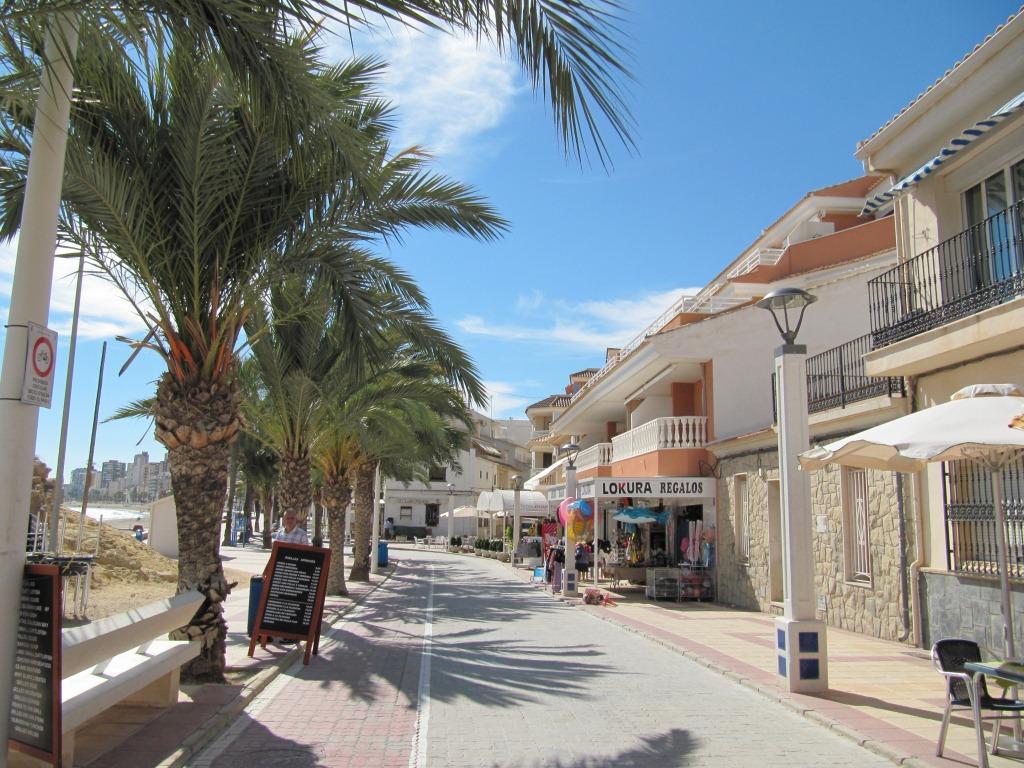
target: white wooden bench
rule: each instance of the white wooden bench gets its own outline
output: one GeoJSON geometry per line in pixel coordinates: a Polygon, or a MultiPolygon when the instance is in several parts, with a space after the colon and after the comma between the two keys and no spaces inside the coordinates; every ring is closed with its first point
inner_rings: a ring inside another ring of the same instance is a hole
{"type": "Polygon", "coordinates": [[[62,749],[64,765],[73,765],[74,732],[87,721],[120,702],[140,706],[169,707],[178,701],[180,667],[200,654],[200,641],[174,641],[166,639],[169,633],[189,623],[205,599],[199,592],[188,592],[78,627],[62,630],[62,749]]]}

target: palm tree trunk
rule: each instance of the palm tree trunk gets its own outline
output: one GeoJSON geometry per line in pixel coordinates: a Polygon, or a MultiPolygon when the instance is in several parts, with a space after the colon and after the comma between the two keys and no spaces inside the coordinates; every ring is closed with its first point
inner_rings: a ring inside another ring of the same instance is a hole
{"type": "Polygon", "coordinates": [[[331,555],[331,560],[327,584],[327,595],[348,595],[344,571],[345,515],[352,495],[350,485],[344,476],[340,478],[324,479],[323,498],[327,512],[331,555]]]}
{"type": "Polygon", "coordinates": [[[283,512],[294,511],[297,515],[300,527],[308,531],[307,519],[310,506],[312,502],[311,467],[308,453],[304,448],[281,456],[281,469],[279,475],[278,486],[279,502],[283,512]]]}
{"type": "Polygon", "coordinates": [[[237,451],[236,444],[232,444],[229,460],[228,479],[228,495],[227,508],[224,515],[223,536],[220,546],[229,546],[231,542],[231,533],[233,524],[234,512],[235,484],[237,472],[237,451]]]}
{"type": "Polygon", "coordinates": [[[269,490],[262,494],[263,522],[263,549],[272,549],[273,515],[273,497],[269,490]]]}
{"type": "Polygon", "coordinates": [[[226,628],[222,604],[230,590],[225,578],[219,552],[218,526],[225,503],[230,447],[236,438],[239,426],[239,392],[234,378],[218,382],[200,382],[184,387],[165,372],[158,383],[156,411],[156,438],[168,448],[168,460],[177,513],[179,556],[178,593],[196,589],[206,597],[203,605],[189,624],[171,635],[176,639],[201,639],[201,651],[198,657],[182,668],[182,677],[188,681],[224,681],[226,628]]]}
{"type": "Polygon", "coordinates": [[[356,468],[355,499],[353,514],[353,565],[348,579],[352,581],[369,581],[370,561],[370,540],[372,532],[372,513],[374,505],[374,481],[375,467],[372,462],[367,462],[356,468]]]}

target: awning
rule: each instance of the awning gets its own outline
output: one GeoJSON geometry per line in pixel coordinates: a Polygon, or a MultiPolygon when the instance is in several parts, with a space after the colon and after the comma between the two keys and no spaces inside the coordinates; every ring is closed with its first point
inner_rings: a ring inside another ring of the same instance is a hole
{"type": "Polygon", "coordinates": [[[534,491],[541,485],[543,480],[551,475],[560,467],[567,462],[567,456],[555,462],[532,477],[524,483],[524,489],[534,491]]]}
{"type": "MultiPolygon", "coordinates": [[[[471,506],[459,506],[454,511],[454,518],[467,518],[478,517],[479,514],[476,508],[471,506]]],[[[439,517],[445,520],[448,516],[448,512],[446,511],[441,513],[439,517]]]]}
{"type": "Polygon", "coordinates": [[[613,520],[636,524],[657,522],[663,524],[668,520],[669,515],[668,511],[663,511],[659,512],[649,508],[639,507],[624,507],[616,512],[613,516],[613,520]]]}
{"type": "Polygon", "coordinates": [[[938,154],[918,169],[901,180],[888,190],[867,200],[860,215],[864,216],[874,212],[907,190],[917,185],[950,159],[972,143],[1024,108],[1024,92],[1022,92],[986,119],[980,121],[963,131],[940,150],[938,154]]]}
{"type": "MultiPolygon", "coordinates": [[[[485,491],[480,494],[477,501],[476,507],[481,513],[489,515],[494,514],[498,516],[511,516],[514,512],[514,498],[515,494],[514,490],[501,489],[492,491],[485,491]]],[[[525,517],[547,517],[550,513],[550,507],[547,500],[541,492],[525,490],[520,492],[520,516],[525,517]]]]}

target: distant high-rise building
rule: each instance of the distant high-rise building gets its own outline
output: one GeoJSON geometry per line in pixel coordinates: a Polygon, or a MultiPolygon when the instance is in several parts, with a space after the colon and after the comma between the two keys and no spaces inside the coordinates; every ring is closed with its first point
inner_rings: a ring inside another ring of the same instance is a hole
{"type": "Polygon", "coordinates": [[[117,460],[110,460],[103,462],[101,468],[100,479],[98,486],[98,490],[106,491],[112,482],[124,479],[127,474],[127,467],[125,463],[117,460]]]}
{"type": "Polygon", "coordinates": [[[87,468],[83,467],[72,470],[70,477],[69,491],[68,495],[74,498],[81,498],[83,494],[87,472],[87,468]]]}
{"type": "Polygon", "coordinates": [[[131,468],[128,474],[128,488],[139,488],[145,485],[147,478],[147,468],[149,464],[149,456],[148,452],[142,452],[135,455],[131,468]]]}

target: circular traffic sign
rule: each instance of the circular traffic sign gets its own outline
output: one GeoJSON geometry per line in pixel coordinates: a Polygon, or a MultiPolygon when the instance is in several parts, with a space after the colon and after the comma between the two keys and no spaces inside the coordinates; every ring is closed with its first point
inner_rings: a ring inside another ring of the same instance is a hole
{"type": "Polygon", "coordinates": [[[47,378],[53,370],[55,356],[53,346],[49,338],[42,336],[36,340],[33,346],[32,355],[32,364],[36,375],[42,378],[47,378]]]}

